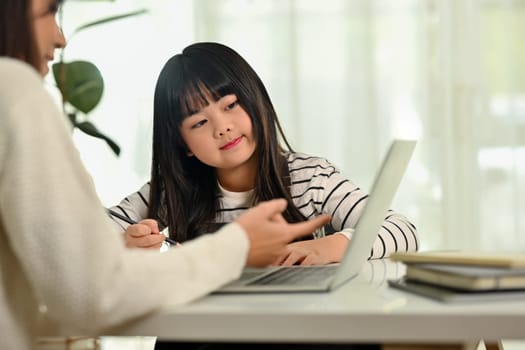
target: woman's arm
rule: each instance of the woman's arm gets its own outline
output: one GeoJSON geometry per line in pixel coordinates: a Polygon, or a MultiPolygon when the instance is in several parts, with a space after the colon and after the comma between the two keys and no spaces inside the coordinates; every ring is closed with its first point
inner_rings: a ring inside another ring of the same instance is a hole
{"type": "Polygon", "coordinates": [[[0,233],[10,243],[4,246],[13,262],[10,267],[19,281],[25,281],[33,288],[28,294],[47,306],[47,316],[57,321],[71,334],[97,334],[102,329],[148,313],[169,303],[180,304],[202,296],[239,275],[246,261],[250,242],[240,226],[235,224],[225,227],[222,231],[162,254],[146,250],[126,249],[119,234],[115,233],[97,196],[91,179],[85,170],[71,137],[66,118],[59,111],[43,87],[41,78],[27,66],[14,63],[0,72],[5,81],[18,82],[1,91],[0,129],[0,233]],[[9,101],[9,110],[3,102],[9,101]]]}

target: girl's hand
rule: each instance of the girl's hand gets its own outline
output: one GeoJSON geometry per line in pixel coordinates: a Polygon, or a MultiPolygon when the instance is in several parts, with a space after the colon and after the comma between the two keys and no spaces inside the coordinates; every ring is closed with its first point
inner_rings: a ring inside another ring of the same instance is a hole
{"type": "Polygon", "coordinates": [[[285,254],[279,257],[272,265],[280,265],[284,266],[301,265],[305,266],[310,265],[322,265],[330,263],[325,259],[322,254],[316,250],[313,244],[303,244],[306,242],[296,242],[294,243],[288,244],[285,254]]]}
{"type": "Polygon", "coordinates": [[[287,245],[286,252],[274,261],[273,265],[281,265],[285,266],[298,265],[323,265],[336,262],[340,262],[348,244],[348,240],[345,236],[338,234],[328,236],[314,240],[303,241],[291,243],[287,245]]]}
{"type": "Polygon", "coordinates": [[[129,226],[124,233],[124,236],[126,247],[130,248],[134,248],[136,247],[140,248],[159,249],[164,241],[165,236],[159,232],[158,225],[156,221],[151,219],[145,219],[136,224],[129,226]]]}

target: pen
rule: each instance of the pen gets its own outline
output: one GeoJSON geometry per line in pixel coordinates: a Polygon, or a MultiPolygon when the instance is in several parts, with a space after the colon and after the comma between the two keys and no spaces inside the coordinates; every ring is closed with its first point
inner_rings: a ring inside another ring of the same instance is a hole
{"type": "MultiPolygon", "coordinates": [[[[107,211],[110,215],[122,220],[130,224],[137,224],[137,222],[123,215],[118,213],[111,209],[108,209],[106,208],[107,211]]],[[[166,236],[165,241],[171,244],[172,245],[178,245],[178,242],[166,236]]]]}

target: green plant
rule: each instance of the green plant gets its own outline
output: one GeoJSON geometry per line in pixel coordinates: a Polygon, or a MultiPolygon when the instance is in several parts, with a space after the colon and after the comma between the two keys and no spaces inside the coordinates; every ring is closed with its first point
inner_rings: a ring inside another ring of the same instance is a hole
{"type": "MultiPolygon", "coordinates": [[[[52,70],[55,81],[62,97],[62,107],[64,112],[70,120],[73,129],[76,128],[88,135],[96,138],[104,140],[114,153],[118,156],[120,153],[120,147],[113,140],[103,133],[89,120],[88,115],[99,103],[102,97],[104,89],[104,81],[102,75],[96,65],[88,61],[80,60],[69,62],[64,61],[65,48],[61,53],[59,61],[52,66],[52,70]]],[[[147,12],[146,8],[135,11],[105,18],[100,19],[83,25],[79,27],[68,37],[69,43],[75,35],[79,32],[92,27],[122,19],[143,14],[147,12]]],[[[59,21],[61,25],[63,15],[62,10],[59,14],[59,21]]]]}

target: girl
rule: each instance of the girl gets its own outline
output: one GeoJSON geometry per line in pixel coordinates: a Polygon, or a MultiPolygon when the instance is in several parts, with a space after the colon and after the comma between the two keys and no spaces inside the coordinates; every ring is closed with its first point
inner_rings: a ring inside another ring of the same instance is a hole
{"type": "MultiPolygon", "coordinates": [[[[215,224],[231,222],[248,208],[263,200],[282,197],[287,199],[289,205],[283,215],[288,221],[299,222],[325,213],[332,216],[331,224],[336,234],[324,235],[321,231],[314,234],[313,240],[290,243],[287,251],[276,260],[274,264],[322,264],[340,261],[366,201],[367,194],[341,174],[334,166],[324,159],[294,152],[285,137],[269,96],[260,78],[245,60],[231,48],[217,43],[195,43],[170,59],[161,72],[156,85],[154,101],[153,152],[151,180],[137,192],[127,197],[114,209],[133,219],[154,218],[163,227],[168,227],[172,239],[183,242],[211,231],[215,224]]],[[[390,211],[386,216],[370,256],[374,258],[386,257],[393,251],[417,251],[418,243],[415,227],[403,216],[390,211]]],[[[119,220],[115,219],[124,231],[129,246],[157,247],[162,243],[162,236],[156,240],[140,233],[119,220]]]]}

